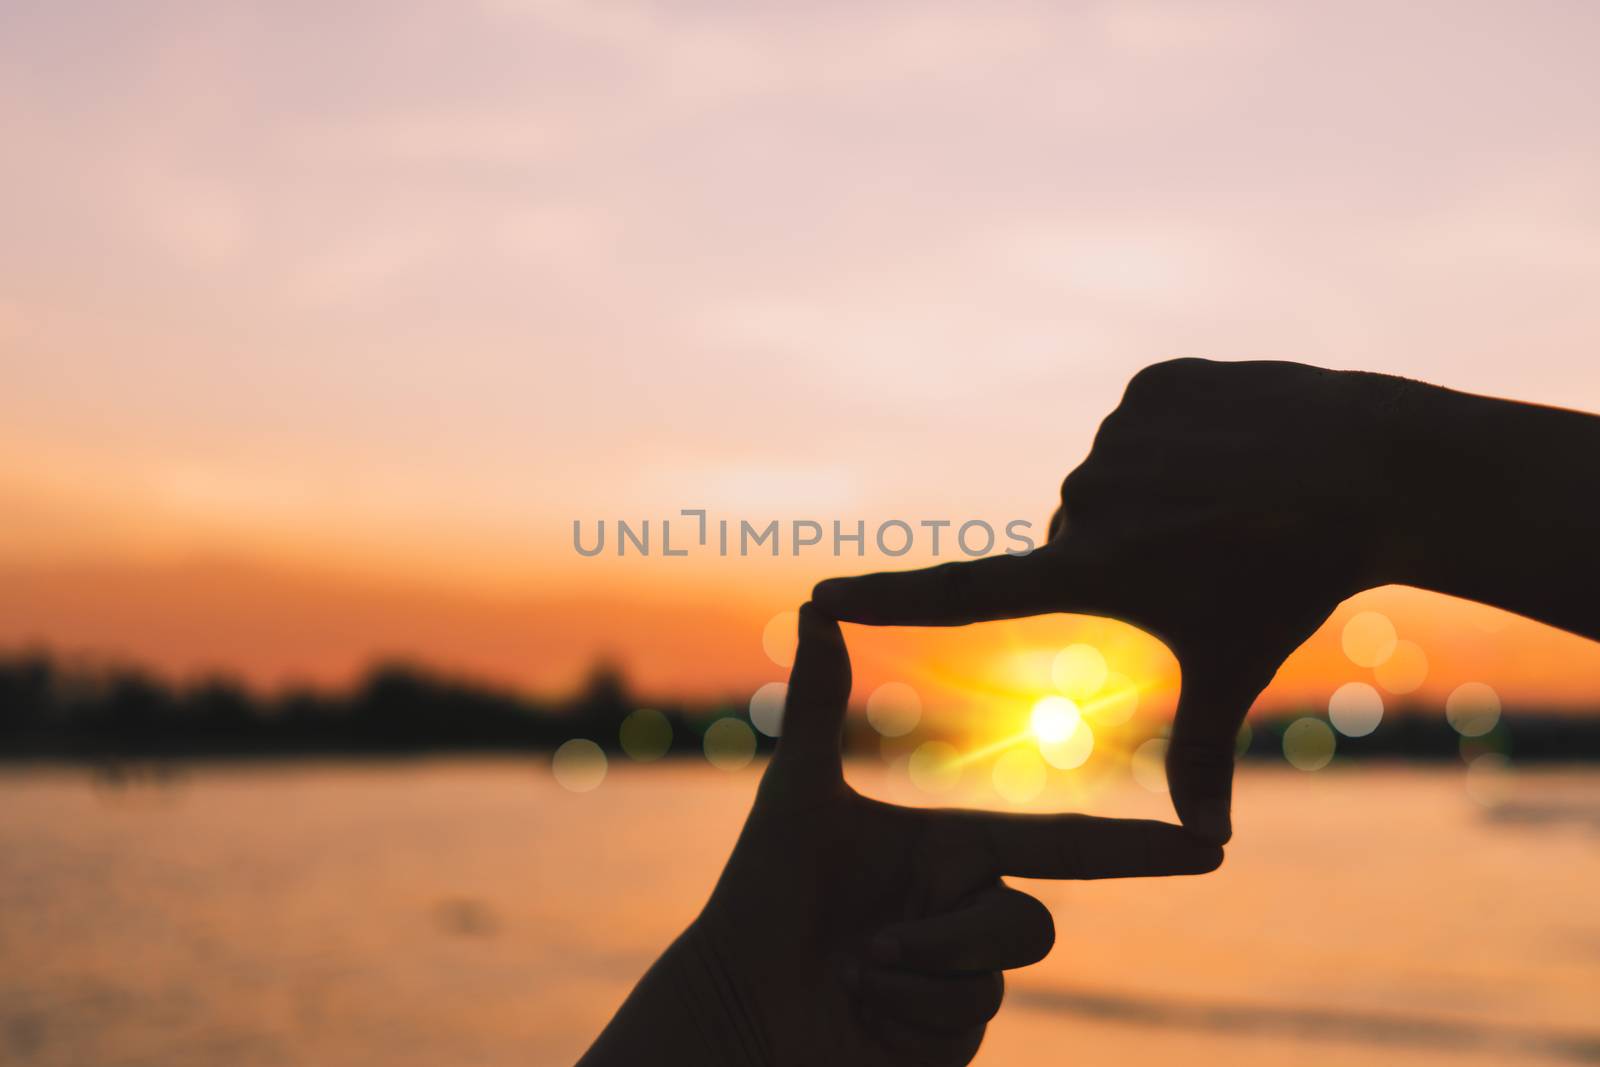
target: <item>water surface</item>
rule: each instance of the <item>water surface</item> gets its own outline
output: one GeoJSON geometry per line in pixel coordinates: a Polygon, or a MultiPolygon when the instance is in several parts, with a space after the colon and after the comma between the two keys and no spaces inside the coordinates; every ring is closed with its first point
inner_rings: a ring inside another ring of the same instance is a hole
{"type": "MultiPolygon", "coordinates": [[[[650,960],[700,905],[737,831],[756,783],[756,769],[732,774],[688,763],[656,768],[614,767],[600,790],[579,796],[558,788],[540,762],[501,761],[188,767],[166,782],[112,788],[80,770],[5,770],[0,782],[0,1062],[30,1065],[376,1065],[456,1067],[571,1063],[650,960]]],[[[1018,973],[978,1064],[1041,1064],[1548,1064],[1600,1062],[1600,773],[1569,771],[1516,776],[1488,805],[1467,795],[1460,770],[1353,767],[1316,774],[1247,768],[1240,775],[1236,841],[1221,872],[1199,879],[1071,884],[1023,883],[1053,907],[1059,944],[1046,962],[1018,973]]],[[[1127,786],[1093,797],[1093,810],[1166,817],[1165,800],[1127,786]]],[[[864,791],[896,800],[908,789],[865,766],[850,772],[864,791]]],[[[1069,806],[1064,790],[1040,802],[1069,806]]]]}

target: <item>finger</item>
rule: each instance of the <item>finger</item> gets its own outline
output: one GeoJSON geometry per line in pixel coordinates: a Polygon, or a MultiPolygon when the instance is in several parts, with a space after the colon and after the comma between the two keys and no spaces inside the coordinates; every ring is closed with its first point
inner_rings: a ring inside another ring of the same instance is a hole
{"type": "Polygon", "coordinates": [[[773,759],[773,769],[784,776],[800,770],[813,777],[841,776],[840,738],[851,686],[851,667],[839,625],[807,603],[799,610],[799,637],[787,691],[780,736],[773,759]]]}
{"type": "Polygon", "coordinates": [[[896,1057],[895,1062],[917,1065],[917,1067],[960,1067],[971,1062],[976,1055],[984,1035],[984,1027],[980,1026],[964,1032],[952,1034],[915,1026],[891,1018],[873,1019],[870,1029],[881,1045],[896,1057]]]}
{"type": "Polygon", "coordinates": [[[1166,759],[1166,774],[1170,793],[1178,819],[1189,832],[1208,842],[1220,845],[1231,839],[1231,790],[1238,732],[1251,703],[1262,687],[1236,679],[1192,672],[1186,664],[1166,759]]]}
{"type": "Polygon", "coordinates": [[[1056,543],[1049,543],[1025,555],[1002,555],[903,572],[884,572],[855,577],[826,579],[814,588],[812,598],[817,607],[838,620],[876,625],[945,626],[1068,610],[1063,599],[1066,552],[1056,543]]]}
{"type": "Polygon", "coordinates": [[[874,963],[935,974],[994,971],[1024,967],[1043,959],[1054,945],[1054,924],[1049,910],[1033,896],[999,883],[974,895],[966,905],[925,918],[893,924],[872,938],[867,948],[874,963]]]}
{"type": "Polygon", "coordinates": [[[931,975],[885,968],[865,967],[857,974],[853,995],[857,1003],[875,1018],[887,1018],[945,1034],[960,1033],[985,1024],[998,1012],[1003,998],[1004,984],[1002,976],[995,971],[961,975],[931,975]]]}
{"type": "Polygon", "coordinates": [[[1112,819],[1073,814],[1053,815],[1030,815],[987,812],[939,812],[941,817],[970,821],[970,830],[980,836],[993,870],[986,872],[990,878],[1005,875],[1033,878],[1091,880],[1110,878],[1203,874],[1215,870],[1222,862],[1222,848],[1201,840],[1179,826],[1148,820],[1112,819]]]}

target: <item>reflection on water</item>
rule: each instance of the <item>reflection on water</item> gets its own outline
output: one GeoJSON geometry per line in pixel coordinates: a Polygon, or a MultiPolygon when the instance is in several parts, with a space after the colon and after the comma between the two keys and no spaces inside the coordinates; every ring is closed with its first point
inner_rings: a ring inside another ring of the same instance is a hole
{"type": "Polygon", "coordinates": [[[1387,1056],[1393,1056],[1395,1047],[1500,1054],[1512,1062],[1522,1063],[1534,1059],[1585,1063],[1600,1062],[1600,1034],[1534,1029],[1386,1013],[1187,1001],[1168,1001],[1088,991],[1026,988],[1012,993],[1010,1005],[1074,1016],[1115,1021],[1143,1027],[1168,1027],[1240,1035],[1284,1035],[1306,1043],[1344,1042],[1383,1047],[1387,1056]]]}
{"type": "MultiPolygon", "coordinates": [[[[552,782],[548,762],[193,767],[97,781],[83,771],[4,771],[0,784],[0,1062],[26,1064],[513,1065],[571,1063],[654,954],[699,906],[735,834],[759,772],[684,765],[613,768],[596,791],[576,795],[552,782]]],[[[1222,871],[1206,878],[1142,883],[1028,884],[1053,907],[1060,936],[1051,959],[1018,974],[978,1063],[1388,1064],[1600,1062],[1600,918],[1591,904],[1600,881],[1600,773],[1563,771],[1512,777],[1487,810],[1459,771],[1353,768],[1315,774],[1247,768],[1240,774],[1237,840],[1222,871]]],[[[1164,800],[1134,787],[1095,798],[1096,810],[1165,817],[1164,800]]],[[[1055,776],[1033,807],[1071,807],[1070,776],[1055,776]]],[[[864,791],[898,800],[900,788],[865,767],[851,771],[864,791]]]]}

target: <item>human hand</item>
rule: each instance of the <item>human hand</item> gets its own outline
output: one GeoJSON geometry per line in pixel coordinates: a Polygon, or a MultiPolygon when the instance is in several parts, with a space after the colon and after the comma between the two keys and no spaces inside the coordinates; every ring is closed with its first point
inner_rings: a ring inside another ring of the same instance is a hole
{"type": "Polygon", "coordinates": [[[1074,879],[1205,873],[1221,863],[1221,850],[1199,842],[1176,826],[1146,821],[903,808],[862,797],[845,784],[840,757],[840,735],[851,685],[850,665],[839,626],[808,605],[801,609],[800,633],[777,750],[760,785],[752,812],[715,891],[690,933],[754,1020],[748,1031],[772,1064],[961,1064],[970,1061],[1003,994],[1001,971],[1041,960],[1054,942],[1050,914],[1037,900],[1000,882],[1001,876],[1074,879]]]}
{"type": "Polygon", "coordinates": [[[1340,601],[1363,589],[1397,579],[1391,542],[1379,528],[1396,509],[1392,448],[1395,407],[1428,387],[1396,378],[1277,362],[1221,363],[1186,358],[1149,367],[1133,378],[1119,407],[1103,422],[1087,460],[1066,478],[1046,545],[1024,556],[999,556],[919,570],[823,581],[812,594],[816,606],[839,620],[880,625],[955,625],[1059,611],[1104,616],[1125,620],[1163,640],[1181,664],[1182,684],[1167,757],[1167,776],[1175,809],[1185,827],[1218,845],[1228,840],[1235,737],[1249,707],[1285,658],[1323,622],[1340,601]]]}

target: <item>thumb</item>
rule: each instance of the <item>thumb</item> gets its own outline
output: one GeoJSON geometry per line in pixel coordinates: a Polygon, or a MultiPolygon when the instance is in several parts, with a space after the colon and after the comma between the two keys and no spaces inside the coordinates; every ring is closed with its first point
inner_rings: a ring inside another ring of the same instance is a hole
{"type": "Polygon", "coordinates": [[[1266,682],[1257,683],[1214,662],[1194,662],[1182,661],[1182,683],[1166,759],[1166,773],[1170,794],[1180,822],[1190,832],[1208,843],[1223,845],[1231,838],[1231,792],[1238,731],[1250,706],[1266,682]]]}
{"type": "Polygon", "coordinates": [[[851,667],[840,626],[808,603],[799,608],[798,642],[787,691],[780,736],[771,765],[772,772],[790,780],[836,781],[842,777],[840,738],[851,686],[851,667]]]}

